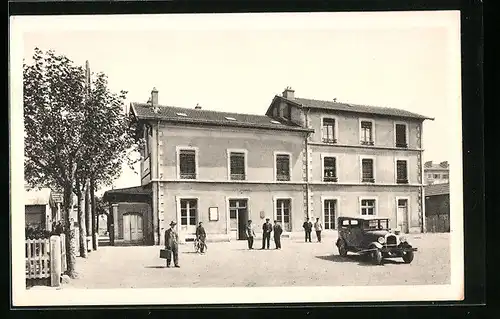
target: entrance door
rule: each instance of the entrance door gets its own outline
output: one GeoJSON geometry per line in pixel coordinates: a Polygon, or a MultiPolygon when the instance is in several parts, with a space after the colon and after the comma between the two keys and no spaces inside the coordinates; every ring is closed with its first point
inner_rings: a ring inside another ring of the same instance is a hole
{"type": "Polygon", "coordinates": [[[246,240],[246,226],[248,219],[248,201],[245,199],[230,199],[229,202],[230,228],[231,234],[232,239],[242,240],[246,240]]]}
{"type": "Polygon", "coordinates": [[[397,225],[396,227],[402,231],[400,232],[407,233],[408,233],[408,199],[397,199],[397,215],[396,217],[397,225]]]}
{"type": "Polygon", "coordinates": [[[141,241],[143,238],[143,219],[141,215],[137,213],[129,213],[124,215],[123,216],[123,236],[125,241],[141,241]]]}
{"type": "Polygon", "coordinates": [[[277,199],[276,202],[276,215],[278,222],[282,224],[283,231],[287,232],[291,232],[291,220],[290,216],[291,206],[291,200],[289,199],[277,199]]]}

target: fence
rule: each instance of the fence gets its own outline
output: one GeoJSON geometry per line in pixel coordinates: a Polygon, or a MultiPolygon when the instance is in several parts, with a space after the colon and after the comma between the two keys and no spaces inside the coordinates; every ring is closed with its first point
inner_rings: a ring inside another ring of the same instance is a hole
{"type": "Polygon", "coordinates": [[[67,269],[66,261],[65,236],[61,235],[62,236],[51,236],[50,239],[29,239],[25,241],[26,271],[26,281],[51,278],[50,279],[51,286],[59,286],[61,273],[67,269]]]}

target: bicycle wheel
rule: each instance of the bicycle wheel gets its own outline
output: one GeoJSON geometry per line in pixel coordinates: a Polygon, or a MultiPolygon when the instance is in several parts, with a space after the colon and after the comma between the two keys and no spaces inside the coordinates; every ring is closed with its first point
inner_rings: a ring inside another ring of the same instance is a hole
{"type": "Polygon", "coordinates": [[[199,245],[197,241],[194,241],[194,249],[196,253],[199,251],[199,245]]]}

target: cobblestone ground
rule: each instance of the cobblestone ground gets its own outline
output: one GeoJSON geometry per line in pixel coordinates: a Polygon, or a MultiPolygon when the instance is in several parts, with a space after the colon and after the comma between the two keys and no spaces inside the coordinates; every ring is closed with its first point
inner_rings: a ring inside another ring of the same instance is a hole
{"type": "Polygon", "coordinates": [[[246,241],[239,241],[227,243],[209,243],[208,251],[205,255],[195,254],[191,243],[180,246],[180,268],[165,268],[165,261],[159,258],[159,247],[100,247],[98,251],[91,252],[88,259],[77,258],[77,269],[79,277],[63,287],[68,288],[155,288],[180,287],[254,287],[277,286],[325,286],[446,284],[450,283],[450,261],[449,234],[421,234],[408,236],[408,240],[419,249],[412,264],[403,264],[401,258],[389,259],[380,267],[363,261],[358,255],[350,254],[344,258],[339,256],[334,244],[335,238],[324,238],[322,243],[306,243],[298,239],[282,239],[282,250],[275,250],[272,243],[270,250],[260,250],[260,240],[254,244],[254,250],[247,250],[246,241]]]}

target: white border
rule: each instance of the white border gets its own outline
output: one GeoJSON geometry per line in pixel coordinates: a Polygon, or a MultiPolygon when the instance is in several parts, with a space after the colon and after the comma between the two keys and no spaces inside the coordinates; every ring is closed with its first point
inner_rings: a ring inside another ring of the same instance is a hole
{"type": "Polygon", "coordinates": [[[196,174],[195,179],[199,179],[199,151],[198,147],[188,146],[176,146],[176,175],[178,180],[187,181],[192,180],[190,179],[181,179],[180,176],[180,151],[185,150],[194,150],[195,152],[195,170],[196,168],[195,176],[196,174]]]}
{"type": "Polygon", "coordinates": [[[340,211],[340,197],[336,196],[321,196],[321,210],[322,208],[320,220],[322,221],[324,231],[336,231],[338,228],[338,222],[337,218],[341,216],[340,211]],[[330,229],[327,230],[325,227],[324,214],[325,209],[325,205],[324,204],[325,200],[334,200],[336,201],[335,214],[334,218],[335,228],[334,230],[330,229]]]}
{"type": "Polygon", "coordinates": [[[292,154],[291,152],[283,151],[274,151],[273,156],[274,160],[273,161],[273,175],[274,175],[272,180],[278,183],[282,183],[291,182],[293,181],[293,175],[292,154]],[[289,181],[278,181],[277,178],[277,155],[288,155],[289,157],[289,181]]]}
{"type": "Polygon", "coordinates": [[[379,216],[379,200],[378,196],[369,195],[365,195],[363,196],[359,196],[358,200],[359,202],[358,210],[358,214],[356,215],[363,216],[379,216]],[[364,200],[375,200],[375,214],[373,215],[362,215],[361,212],[361,201],[364,200]]]}
{"type": "Polygon", "coordinates": [[[359,183],[365,185],[377,184],[377,172],[376,174],[377,169],[376,160],[376,156],[372,155],[360,155],[359,158],[359,170],[360,168],[359,175],[359,183]],[[372,159],[373,163],[373,175],[374,183],[364,182],[363,181],[362,161],[364,159],[372,159]]]}
{"type": "Polygon", "coordinates": [[[329,184],[337,184],[339,180],[338,174],[339,176],[338,163],[338,154],[332,153],[322,153],[320,154],[321,164],[321,182],[329,184]],[[326,157],[331,157],[335,158],[335,166],[337,182],[328,182],[324,181],[324,158],[326,157]]]}
{"type": "Polygon", "coordinates": [[[376,141],[376,137],[375,120],[370,118],[361,118],[361,116],[358,120],[358,127],[359,125],[358,132],[358,142],[357,144],[365,146],[373,146],[377,145],[376,141]],[[366,122],[371,122],[372,124],[372,139],[373,145],[367,144],[368,145],[362,144],[362,138],[361,140],[362,135],[361,130],[361,124],[363,121],[366,122]]]}
{"type": "Polygon", "coordinates": [[[248,180],[248,153],[247,149],[227,149],[226,153],[227,161],[227,177],[228,181],[234,181],[232,180],[231,179],[231,173],[230,166],[231,168],[230,155],[232,153],[244,153],[244,160],[245,178],[242,180],[233,180],[236,181],[244,181],[248,180]]]}
{"type": "Polygon", "coordinates": [[[90,305],[186,304],[255,303],[306,303],[354,301],[361,302],[394,301],[427,301],[464,300],[463,229],[462,140],[456,136],[462,136],[461,118],[460,21],[460,11],[401,12],[319,13],[252,14],[224,14],[169,15],[167,20],[162,15],[64,16],[15,16],[10,18],[10,116],[9,126],[10,134],[11,212],[23,211],[23,201],[19,199],[24,190],[22,161],[23,153],[23,129],[22,92],[22,66],[23,32],[33,31],[44,32],[67,30],[103,31],[108,30],[167,30],[214,29],[267,30],[271,29],[290,30],[367,29],[420,28],[443,27],[449,30],[449,57],[446,62],[450,70],[446,106],[449,110],[449,125],[450,143],[450,210],[454,212],[450,218],[451,228],[450,236],[451,252],[451,283],[442,285],[396,286],[332,287],[282,287],[248,288],[229,288],[129,289],[26,290],[24,279],[24,235],[19,229],[24,227],[24,214],[11,214],[12,268],[12,306],[67,306],[90,305]]]}

